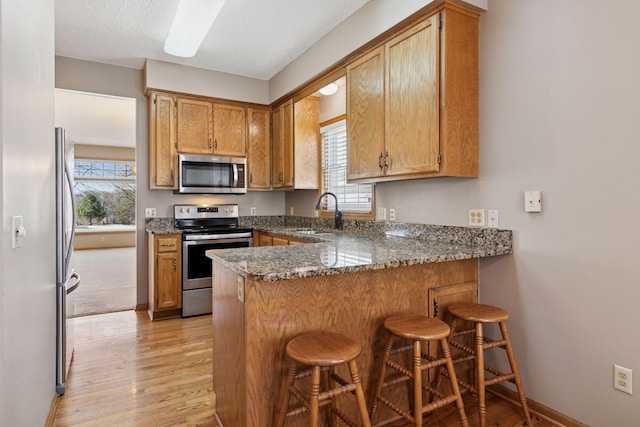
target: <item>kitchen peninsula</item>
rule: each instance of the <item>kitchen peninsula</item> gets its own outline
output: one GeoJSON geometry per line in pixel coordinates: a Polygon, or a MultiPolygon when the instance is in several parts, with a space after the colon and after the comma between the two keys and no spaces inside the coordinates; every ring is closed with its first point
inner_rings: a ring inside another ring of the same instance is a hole
{"type": "MultiPolygon", "coordinates": [[[[456,301],[477,301],[478,258],[510,254],[512,250],[512,232],[504,230],[388,223],[373,223],[365,229],[354,227],[349,230],[319,232],[298,227],[254,226],[258,231],[311,240],[309,244],[207,251],[213,263],[213,387],[216,394],[216,412],[224,426],[260,427],[272,425],[287,368],[283,353],[288,340],[304,332],[322,330],[337,332],[358,340],[363,350],[357,361],[367,401],[371,401],[378,357],[384,342],[382,323],[386,317],[401,313],[425,314],[441,317],[449,303],[456,301]]],[[[288,422],[288,426],[306,425],[303,417],[295,417],[288,422]]]]}

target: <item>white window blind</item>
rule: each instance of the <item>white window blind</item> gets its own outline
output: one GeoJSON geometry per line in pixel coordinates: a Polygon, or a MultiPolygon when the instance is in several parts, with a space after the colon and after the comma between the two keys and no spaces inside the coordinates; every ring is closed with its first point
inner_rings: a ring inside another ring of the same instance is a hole
{"type": "MultiPolygon", "coordinates": [[[[346,120],[344,119],[321,128],[322,142],[322,179],[323,191],[330,191],[338,197],[339,210],[344,213],[370,213],[372,209],[373,191],[373,184],[348,184],[346,179],[347,175],[347,141],[346,120]]],[[[335,199],[329,196],[323,199],[322,211],[335,211],[335,199]]]]}

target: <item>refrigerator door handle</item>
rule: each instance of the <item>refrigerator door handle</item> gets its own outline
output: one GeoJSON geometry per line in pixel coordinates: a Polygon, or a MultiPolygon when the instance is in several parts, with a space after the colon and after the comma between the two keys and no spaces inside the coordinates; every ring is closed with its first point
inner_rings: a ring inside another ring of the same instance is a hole
{"type": "Polygon", "coordinates": [[[73,194],[73,190],[72,179],[68,169],[65,162],[64,167],[64,173],[68,188],[70,196],[71,207],[72,213],[72,222],[71,235],[66,249],[65,266],[65,272],[68,272],[72,254],[76,230],[76,211],[75,202],[73,194]]]}
{"type": "Polygon", "coordinates": [[[76,290],[79,286],[81,281],[81,277],[78,273],[74,271],[69,278],[67,282],[66,291],[67,295],[71,293],[76,290]],[[75,279],[75,281],[73,285],[69,286],[71,279],[75,279]]]}

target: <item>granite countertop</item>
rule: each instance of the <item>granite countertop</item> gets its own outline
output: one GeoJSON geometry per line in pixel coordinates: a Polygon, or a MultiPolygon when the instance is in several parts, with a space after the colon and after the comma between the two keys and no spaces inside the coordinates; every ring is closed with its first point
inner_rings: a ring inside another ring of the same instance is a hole
{"type": "Polygon", "coordinates": [[[255,229],[308,240],[313,243],[285,246],[274,246],[216,250],[210,250],[205,253],[209,258],[226,266],[249,280],[260,281],[274,281],[337,274],[457,260],[512,254],[512,234],[510,230],[478,229],[459,227],[413,225],[394,223],[387,227],[363,230],[353,229],[345,231],[325,230],[329,233],[311,234],[300,233],[301,227],[268,224],[262,226],[254,224],[255,229]]]}

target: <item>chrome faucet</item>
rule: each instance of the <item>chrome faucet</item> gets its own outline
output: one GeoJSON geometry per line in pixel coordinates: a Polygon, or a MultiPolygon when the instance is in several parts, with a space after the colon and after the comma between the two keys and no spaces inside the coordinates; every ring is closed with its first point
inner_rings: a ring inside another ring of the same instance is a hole
{"type": "Polygon", "coordinates": [[[316,210],[320,210],[321,206],[321,202],[324,196],[330,195],[334,197],[335,199],[335,229],[341,229],[342,227],[342,213],[339,211],[338,206],[338,201],[337,197],[334,193],[330,192],[325,192],[320,195],[317,203],[315,208],[316,210]]]}

